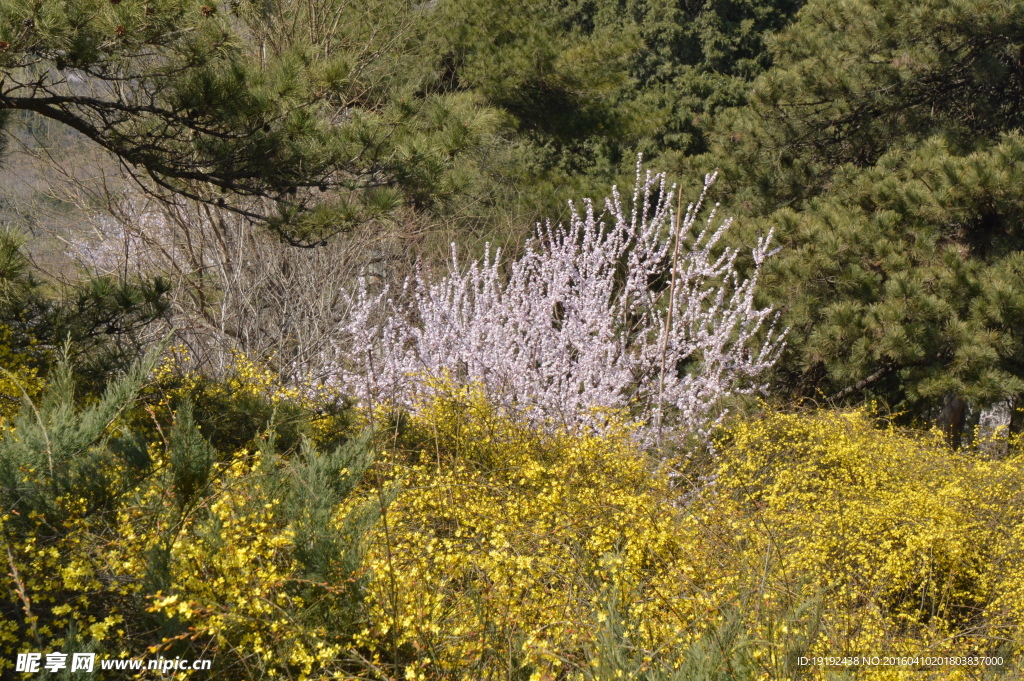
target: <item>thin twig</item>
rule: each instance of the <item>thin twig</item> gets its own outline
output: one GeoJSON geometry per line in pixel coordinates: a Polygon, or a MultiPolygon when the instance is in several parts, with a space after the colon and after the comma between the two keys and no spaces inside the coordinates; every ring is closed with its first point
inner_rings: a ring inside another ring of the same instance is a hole
{"type": "Polygon", "coordinates": [[[30,599],[26,592],[24,584],[20,578],[10,547],[10,541],[5,531],[5,547],[10,567],[12,571],[10,575],[14,582],[16,592],[23,604],[26,616],[26,620],[30,623],[35,640],[39,649],[43,648],[37,625],[37,619],[32,613],[31,608],[30,599]]]}

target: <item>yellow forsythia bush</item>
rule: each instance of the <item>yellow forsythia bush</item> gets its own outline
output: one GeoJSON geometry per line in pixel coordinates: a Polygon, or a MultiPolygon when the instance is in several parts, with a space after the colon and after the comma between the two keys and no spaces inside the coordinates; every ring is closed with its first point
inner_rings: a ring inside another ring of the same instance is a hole
{"type": "MultiPolygon", "coordinates": [[[[861,668],[853,675],[796,663],[800,656],[1015,654],[1024,613],[1024,457],[1016,438],[954,453],[937,434],[896,429],[863,411],[776,413],[732,421],[721,433],[714,462],[692,479],[670,478],[640,452],[627,421],[609,413],[601,433],[543,432],[491,406],[478,389],[443,385],[414,412],[395,422],[394,435],[374,449],[367,434],[339,448],[316,448],[300,435],[322,432],[327,441],[342,426],[300,404],[305,397],[281,394],[258,365],[241,363],[229,389],[184,379],[174,384],[164,369],[141,416],[128,406],[151,372],[139,367],[98,401],[76,406],[67,368],[56,370],[39,408],[0,426],[0,675],[9,675],[14,652],[84,649],[121,657],[159,655],[212,659],[214,677],[269,678],[463,679],[705,681],[808,679],[919,679],[914,668],[861,668]],[[252,424],[294,408],[298,447],[285,446],[252,424]],[[217,415],[244,413],[253,422],[214,432],[217,415]],[[236,449],[213,442],[247,442],[236,449]]],[[[948,667],[934,672],[943,680],[976,679],[977,667],[948,667]]]]}
{"type": "Polygon", "coordinates": [[[412,656],[405,678],[518,678],[524,669],[531,678],[556,678],[587,663],[586,651],[594,645],[611,603],[621,604],[634,624],[627,633],[653,651],[675,642],[682,626],[692,620],[699,603],[677,610],[676,598],[663,598],[698,578],[681,558],[686,550],[678,531],[678,511],[670,506],[667,480],[652,477],[624,426],[613,426],[602,436],[560,434],[544,435],[499,414],[475,388],[451,389],[416,411],[402,440],[412,448],[382,454],[388,472],[402,481],[402,491],[386,512],[366,556],[366,567],[373,575],[368,596],[371,626],[357,640],[380,658],[412,656]]]}
{"type": "Polygon", "coordinates": [[[1000,641],[1018,641],[1024,616],[1024,462],[1019,440],[1008,442],[1010,455],[996,459],[985,454],[985,450],[1006,450],[981,443],[975,449],[950,451],[939,432],[910,432],[877,422],[865,410],[778,414],[736,424],[729,433],[714,495],[737,517],[742,530],[733,543],[751,557],[761,553],[777,573],[798,576],[818,588],[827,588],[820,652],[930,652],[937,654],[993,653],[1000,641]]]}
{"type": "MultiPolygon", "coordinates": [[[[56,536],[44,517],[32,517],[38,531],[14,541],[8,518],[0,518],[0,527],[6,534],[7,588],[15,616],[0,625],[0,642],[6,667],[16,651],[60,650],[83,645],[121,657],[163,655],[211,658],[222,673],[233,667],[306,678],[312,670],[335,665],[347,633],[296,617],[308,606],[301,592],[303,573],[296,557],[292,518],[282,513],[275,488],[260,483],[267,475],[260,458],[239,452],[228,462],[216,466],[202,500],[182,514],[165,476],[152,476],[131,492],[115,520],[87,514],[87,499],[70,497],[58,501],[71,517],[56,536]],[[68,631],[76,632],[75,641],[68,640],[68,631]]],[[[156,466],[167,467],[166,457],[156,453],[156,466]]]]}
{"type": "Polygon", "coordinates": [[[43,381],[35,365],[41,363],[41,356],[46,354],[38,349],[38,342],[33,339],[28,350],[22,350],[12,347],[13,335],[9,326],[0,323],[0,422],[8,421],[18,413],[26,396],[31,399],[37,398],[43,387],[43,381]]]}
{"type": "MultiPolygon", "coordinates": [[[[173,346],[156,373],[154,384],[143,391],[143,399],[167,406],[187,398],[194,403],[197,417],[204,422],[204,434],[217,446],[226,449],[239,449],[251,445],[252,439],[272,421],[280,444],[283,448],[295,448],[304,436],[320,445],[326,446],[341,439],[353,430],[348,405],[340,394],[321,388],[314,391],[310,388],[287,385],[267,365],[240,352],[235,352],[222,380],[213,380],[196,371],[186,369],[191,359],[189,350],[183,346],[173,346]]],[[[151,416],[142,412],[143,422],[151,424],[151,416]]]]}
{"type": "MultiPolygon", "coordinates": [[[[123,637],[126,631],[122,625],[133,609],[132,603],[139,592],[139,583],[111,577],[122,573],[118,565],[110,572],[101,528],[86,515],[91,500],[83,496],[69,494],[56,497],[52,514],[63,517],[58,529],[46,515],[33,512],[22,519],[13,508],[0,515],[0,530],[3,540],[5,577],[0,579],[7,600],[4,617],[0,622],[0,672],[12,665],[13,653],[25,650],[36,651],[44,645],[59,649],[69,643],[66,633],[75,632],[79,638],[99,644],[123,637]]],[[[26,471],[25,482],[31,482],[32,471],[26,471]]],[[[117,473],[112,467],[100,474],[117,473]]]]}
{"type": "MultiPolygon", "coordinates": [[[[274,465],[267,457],[240,452],[216,467],[202,500],[182,513],[166,479],[154,477],[134,491],[138,498],[119,513],[118,524],[123,536],[109,551],[111,561],[128,569],[122,573],[139,583],[145,583],[148,570],[153,571],[152,556],[160,554],[163,582],[149,600],[149,611],[180,622],[178,638],[204,641],[221,655],[218,664],[221,671],[249,656],[258,661],[250,665],[273,677],[289,669],[301,678],[336,661],[341,649],[333,633],[320,624],[299,622],[296,617],[307,605],[295,586],[303,571],[296,557],[294,519],[281,507],[280,484],[272,484],[276,472],[266,468],[274,465]]],[[[173,638],[151,642],[161,649],[173,650],[173,638]]]]}
{"type": "MultiPolygon", "coordinates": [[[[367,603],[371,623],[357,641],[382,671],[400,663],[406,679],[520,678],[541,679],[669,678],[726,679],[839,678],[834,671],[797,665],[797,656],[1000,653],[999,642],[1017,638],[1024,611],[1024,458],[1018,453],[997,461],[971,451],[952,453],[938,436],[882,427],[865,411],[778,413],[732,424],[722,439],[714,469],[696,486],[671,484],[640,456],[626,426],[613,425],[603,435],[540,434],[495,411],[477,390],[445,390],[412,416],[381,464],[387,475],[402,480],[403,490],[376,529],[366,560],[372,574],[367,603]]],[[[911,679],[916,671],[863,668],[856,678],[911,679]]],[[[939,679],[969,678],[974,670],[948,668],[939,679]]]]}
{"type": "MultiPolygon", "coordinates": [[[[154,357],[117,380],[100,400],[75,405],[70,368],[59,366],[42,401],[0,431],[0,588],[0,678],[12,673],[16,652],[91,651],[111,657],[208,659],[213,673],[244,678],[324,678],[344,668],[348,658],[342,654],[360,622],[358,564],[362,534],[373,521],[376,508],[350,495],[371,458],[368,437],[353,437],[343,446],[320,450],[308,438],[295,449],[280,449],[274,430],[264,427],[246,449],[219,450],[206,438],[186,386],[174,385],[167,398],[141,409],[155,428],[139,431],[131,403],[151,374],[154,357]]],[[[272,394],[256,365],[242,363],[233,380],[231,398],[270,402],[260,408],[302,411],[286,395],[272,394]]],[[[186,671],[172,674],[122,672],[117,678],[187,678],[186,671]]],[[[166,370],[157,372],[157,379],[167,381],[166,370]]],[[[160,396],[159,384],[148,388],[160,396]]]]}

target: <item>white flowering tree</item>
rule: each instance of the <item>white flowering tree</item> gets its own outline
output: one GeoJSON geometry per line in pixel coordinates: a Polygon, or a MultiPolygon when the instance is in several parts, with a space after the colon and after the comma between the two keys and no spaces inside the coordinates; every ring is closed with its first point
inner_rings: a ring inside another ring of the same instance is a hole
{"type": "Polygon", "coordinates": [[[574,204],[568,225],[540,225],[524,256],[503,269],[500,250],[462,268],[453,249],[448,274],[433,282],[420,271],[395,297],[387,288],[372,296],[363,280],[353,300],[354,314],[345,328],[347,365],[338,364],[336,375],[345,388],[368,402],[412,405],[431,377],[451,377],[482,385],[496,404],[525,413],[539,422],[567,427],[596,425],[604,409],[628,409],[645,423],[641,431],[648,442],[660,440],[662,426],[670,424],[701,436],[722,416],[721,403],[726,395],[759,391],[765,387],[757,380],[779,358],[785,333],[777,330],[774,311],[754,305],[754,293],[762,264],[769,255],[770,233],[752,247],[752,267],[745,278],[736,271],[738,250],[717,246],[732,220],[716,221],[714,211],[698,226],[703,200],[715,177],[707,175],[701,198],[678,217],[672,209],[676,188],[667,189],[664,174],[644,173],[638,163],[636,185],[628,208],[615,188],[600,214],[588,199],[580,212],[574,204]]]}

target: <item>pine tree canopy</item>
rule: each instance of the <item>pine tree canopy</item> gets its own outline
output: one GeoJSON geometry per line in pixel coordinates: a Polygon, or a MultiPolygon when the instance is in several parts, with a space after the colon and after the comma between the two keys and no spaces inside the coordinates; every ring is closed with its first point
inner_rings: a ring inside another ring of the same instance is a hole
{"type": "Polygon", "coordinates": [[[15,112],[31,112],[66,125],[114,154],[151,189],[224,206],[255,220],[266,221],[294,243],[318,243],[324,235],[403,205],[451,213],[468,204],[499,211],[518,200],[529,221],[563,211],[568,196],[603,192],[610,181],[627,182],[638,151],[671,167],[683,156],[707,150],[707,130],[723,108],[744,104],[749,82],[771,64],[764,37],[790,22],[803,0],[632,0],[624,4],[545,0],[511,6],[502,2],[375,0],[357,6],[343,0],[237,0],[226,4],[205,0],[82,0],[36,3],[23,0],[0,0],[0,122],[15,112]]]}
{"type": "Polygon", "coordinates": [[[983,405],[1024,392],[1024,282],[1023,273],[1024,163],[1024,4],[1008,1],[921,0],[910,4],[893,0],[811,1],[801,10],[795,23],[769,40],[774,67],[756,80],[747,106],[731,110],[718,121],[711,154],[691,160],[696,165],[722,166],[725,190],[736,210],[747,215],[747,234],[774,226],[785,247],[765,284],[769,297],[785,308],[793,329],[785,371],[788,387],[804,394],[864,398],[865,390],[892,403],[934,409],[953,395],[983,405]]]}
{"type": "Polygon", "coordinates": [[[297,243],[399,203],[396,187],[421,204],[444,196],[451,156],[461,149],[459,140],[438,143],[428,138],[440,125],[421,114],[427,102],[410,100],[418,73],[405,47],[421,14],[407,2],[383,0],[354,7],[336,0],[303,3],[241,0],[225,4],[202,0],[28,2],[24,0],[2,0],[0,10],[0,116],[27,111],[60,122],[113,153],[151,189],[223,206],[257,221],[267,221],[297,243]]]}
{"type": "Polygon", "coordinates": [[[624,2],[584,2],[576,0],[544,0],[515,4],[493,0],[443,0],[437,4],[438,24],[446,29],[434,35],[434,86],[446,91],[470,93],[508,118],[502,134],[513,142],[509,160],[493,170],[506,181],[515,181],[538,207],[542,218],[565,209],[565,199],[582,194],[600,195],[610,182],[630,183],[638,151],[659,167],[672,167],[681,156],[705,151],[707,131],[720,109],[743,104],[750,81],[771,64],[764,36],[788,24],[803,0],[631,0],[624,2]]]}

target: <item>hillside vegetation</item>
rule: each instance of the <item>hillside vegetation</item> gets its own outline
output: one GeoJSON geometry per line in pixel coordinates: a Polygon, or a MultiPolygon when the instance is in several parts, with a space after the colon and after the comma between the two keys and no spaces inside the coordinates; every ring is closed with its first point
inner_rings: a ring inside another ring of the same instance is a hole
{"type": "Polygon", "coordinates": [[[1018,678],[1024,600],[1024,4],[1007,0],[533,0],[512,5],[494,0],[231,0],[0,0],[0,595],[0,677],[78,678],[55,654],[94,653],[98,660],[209,660],[210,671],[96,669],[105,678],[664,680],[1018,678]]]}

